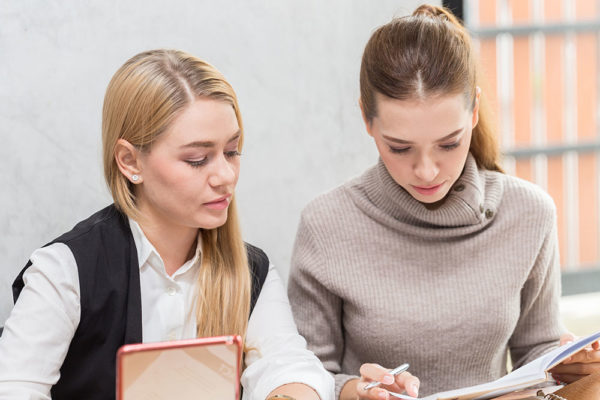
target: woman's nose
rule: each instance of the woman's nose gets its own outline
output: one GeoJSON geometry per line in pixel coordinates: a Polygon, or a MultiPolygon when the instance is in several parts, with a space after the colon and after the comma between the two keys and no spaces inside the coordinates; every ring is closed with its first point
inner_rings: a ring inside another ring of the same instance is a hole
{"type": "Polygon", "coordinates": [[[235,183],[237,179],[237,168],[229,161],[225,155],[222,155],[214,161],[213,166],[209,180],[209,184],[214,187],[222,186],[231,185],[235,183]]]}
{"type": "Polygon", "coordinates": [[[424,184],[433,183],[439,172],[439,169],[435,161],[431,157],[427,156],[421,156],[417,162],[414,168],[414,173],[424,184]]]}

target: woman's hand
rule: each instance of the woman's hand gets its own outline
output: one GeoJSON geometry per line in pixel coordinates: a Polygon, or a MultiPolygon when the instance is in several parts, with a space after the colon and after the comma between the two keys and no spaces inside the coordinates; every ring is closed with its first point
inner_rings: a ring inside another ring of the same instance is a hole
{"type": "MultiPolygon", "coordinates": [[[[567,359],[563,362],[552,369],[550,371],[555,379],[566,383],[570,383],[594,373],[600,373],[600,342],[596,341],[590,346],[586,347],[567,359]]],[[[571,334],[568,333],[561,336],[560,344],[562,345],[575,340],[576,338],[571,334]]]]}
{"type": "Polygon", "coordinates": [[[343,387],[340,399],[358,399],[363,400],[367,399],[380,400],[392,398],[388,391],[399,393],[406,391],[409,396],[417,397],[420,383],[418,379],[408,372],[404,372],[398,375],[394,376],[389,373],[390,370],[376,364],[363,364],[360,369],[361,378],[350,381],[343,387]],[[365,391],[364,388],[373,381],[381,382],[381,385],[365,391]]]}

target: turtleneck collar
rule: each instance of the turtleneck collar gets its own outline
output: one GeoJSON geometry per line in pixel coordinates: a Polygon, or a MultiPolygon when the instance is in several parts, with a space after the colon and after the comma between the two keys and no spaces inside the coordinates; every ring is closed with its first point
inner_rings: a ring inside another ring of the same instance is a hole
{"type": "Polygon", "coordinates": [[[400,223],[405,230],[409,226],[416,228],[458,228],[466,234],[483,228],[494,220],[502,196],[503,186],[500,173],[479,169],[473,156],[469,153],[462,174],[450,190],[442,204],[438,208],[430,210],[424,204],[415,199],[404,189],[394,181],[381,159],[375,166],[368,170],[360,177],[349,184],[348,188],[358,207],[381,222],[387,222],[393,224],[400,223]]]}

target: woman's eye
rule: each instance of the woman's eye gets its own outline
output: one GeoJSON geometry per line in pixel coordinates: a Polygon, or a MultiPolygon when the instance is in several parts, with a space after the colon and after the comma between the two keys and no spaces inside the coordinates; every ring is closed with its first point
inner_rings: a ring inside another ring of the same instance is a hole
{"type": "Polygon", "coordinates": [[[440,147],[444,150],[448,151],[457,148],[460,144],[460,142],[458,140],[457,142],[450,144],[440,145],[440,147]]]}
{"type": "Polygon", "coordinates": [[[193,167],[200,167],[206,164],[208,160],[208,157],[205,157],[199,160],[185,160],[186,163],[193,167]]]}
{"type": "Polygon", "coordinates": [[[393,153],[399,154],[408,152],[410,149],[410,147],[406,147],[400,148],[390,147],[390,151],[393,153]]]}
{"type": "Polygon", "coordinates": [[[239,151],[235,150],[236,151],[228,151],[224,153],[226,157],[231,158],[241,156],[241,153],[239,151]]]}
{"type": "MultiPolygon", "coordinates": [[[[200,167],[205,165],[209,162],[209,158],[210,157],[206,156],[201,159],[198,159],[184,160],[186,163],[193,167],[200,167]]],[[[241,155],[241,153],[236,150],[232,151],[225,151],[224,154],[226,158],[233,158],[241,155]]]]}

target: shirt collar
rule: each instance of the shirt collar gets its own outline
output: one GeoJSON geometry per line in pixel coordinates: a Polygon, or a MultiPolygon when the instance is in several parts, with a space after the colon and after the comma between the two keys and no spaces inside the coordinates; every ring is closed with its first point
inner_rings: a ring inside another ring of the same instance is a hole
{"type": "MultiPolygon", "coordinates": [[[[137,252],[139,267],[141,269],[147,265],[166,274],[164,263],[161,256],[146,236],[140,226],[135,220],[128,218],[130,227],[136,248],[137,252]]],[[[173,275],[173,277],[182,274],[186,272],[194,266],[200,264],[202,244],[202,238],[200,230],[199,230],[195,252],[192,258],[186,261],[173,275]]]]}

